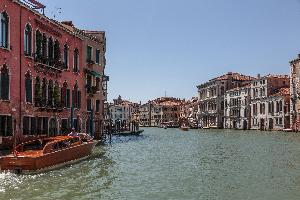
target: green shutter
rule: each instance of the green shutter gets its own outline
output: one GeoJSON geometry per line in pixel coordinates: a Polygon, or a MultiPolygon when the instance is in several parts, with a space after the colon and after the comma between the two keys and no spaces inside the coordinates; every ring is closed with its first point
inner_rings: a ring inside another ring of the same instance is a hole
{"type": "Polygon", "coordinates": [[[78,100],[77,101],[78,107],[76,108],[80,109],[81,107],[81,91],[78,91],[78,96],[77,94],[78,100]]]}
{"type": "Polygon", "coordinates": [[[12,136],[13,135],[12,124],[12,117],[11,116],[7,116],[7,123],[6,136],[12,136]]]}
{"type": "Polygon", "coordinates": [[[9,100],[9,77],[8,73],[2,73],[1,76],[1,99],[5,100],[9,100]]]}
{"type": "Polygon", "coordinates": [[[69,109],[70,107],[70,89],[67,89],[66,96],[66,104],[69,109]]]}

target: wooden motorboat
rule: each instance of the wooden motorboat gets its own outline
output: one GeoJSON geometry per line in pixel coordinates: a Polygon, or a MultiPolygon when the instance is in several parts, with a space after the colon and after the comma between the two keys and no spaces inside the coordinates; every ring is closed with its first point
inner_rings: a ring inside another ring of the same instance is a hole
{"type": "Polygon", "coordinates": [[[5,156],[0,158],[0,166],[1,170],[7,170],[12,171],[18,173],[30,173],[39,172],[63,166],[67,164],[87,158],[91,153],[97,142],[95,141],[89,136],[85,134],[80,134],[77,136],[58,136],[49,138],[39,139],[17,145],[12,154],[5,156]]]}

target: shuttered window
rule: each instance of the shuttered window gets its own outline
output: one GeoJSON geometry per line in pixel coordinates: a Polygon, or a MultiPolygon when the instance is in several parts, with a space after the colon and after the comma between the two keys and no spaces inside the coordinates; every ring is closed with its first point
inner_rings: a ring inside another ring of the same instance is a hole
{"type": "Polygon", "coordinates": [[[9,77],[8,70],[3,70],[1,71],[0,82],[0,88],[1,94],[0,99],[5,100],[9,100],[9,87],[10,89],[9,81],[9,77]]]}
{"type": "Polygon", "coordinates": [[[12,124],[12,117],[10,116],[1,115],[0,118],[0,136],[11,136],[13,135],[12,124]]]}
{"type": "Polygon", "coordinates": [[[66,102],[67,108],[70,108],[70,89],[67,89],[66,92],[66,102]]]}
{"type": "Polygon", "coordinates": [[[78,91],[77,99],[78,97],[77,101],[78,105],[77,103],[77,108],[80,109],[81,107],[81,91],[78,91]]]}
{"type": "Polygon", "coordinates": [[[31,103],[32,103],[32,79],[28,77],[27,79],[26,77],[25,84],[26,98],[26,102],[31,103]]]}

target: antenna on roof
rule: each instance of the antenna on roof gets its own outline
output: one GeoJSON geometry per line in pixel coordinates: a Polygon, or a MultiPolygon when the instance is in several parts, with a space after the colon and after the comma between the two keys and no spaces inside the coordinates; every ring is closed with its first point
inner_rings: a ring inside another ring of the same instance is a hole
{"type": "Polygon", "coordinates": [[[61,13],[62,8],[59,7],[55,7],[55,11],[54,11],[50,14],[53,14],[53,19],[55,19],[58,14],[62,14],[61,13]]]}
{"type": "Polygon", "coordinates": [[[45,15],[45,11],[44,13],[46,6],[36,0],[22,0],[33,8],[31,9],[39,10],[37,9],[41,9],[43,15],[45,15]]]}
{"type": "Polygon", "coordinates": [[[167,92],[165,90],[165,97],[167,97],[167,92]]]}

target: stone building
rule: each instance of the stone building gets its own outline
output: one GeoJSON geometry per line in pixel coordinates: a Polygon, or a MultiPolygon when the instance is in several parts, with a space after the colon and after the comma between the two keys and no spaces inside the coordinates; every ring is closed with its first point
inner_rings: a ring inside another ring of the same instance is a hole
{"type": "Polygon", "coordinates": [[[276,130],[283,129],[286,127],[288,127],[285,120],[287,120],[287,116],[290,112],[285,109],[289,107],[289,102],[287,102],[289,97],[289,93],[287,93],[290,83],[289,76],[285,75],[268,75],[261,78],[259,74],[256,79],[252,81],[251,86],[251,101],[250,105],[251,109],[251,129],[260,130],[276,130]]]}
{"type": "Polygon", "coordinates": [[[290,120],[291,128],[295,131],[299,131],[300,129],[300,55],[299,53],[298,57],[290,62],[290,77],[291,75],[290,84],[291,102],[290,101],[291,109],[291,116],[290,120]]]}
{"type": "Polygon", "coordinates": [[[250,128],[250,86],[248,83],[247,85],[240,87],[239,87],[226,91],[224,97],[224,128],[242,129],[245,130],[250,128]]]}
{"type": "Polygon", "coordinates": [[[198,127],[198,118],[197,120],[198,114],[198,107],[199,109],[198,101],[198,97],[194,97],[189,100],[185,101],[184,100],[180,108],[180,119],[181,123],[184,123],[189,126],[194,128],[198,127]]]}
{"type": "Polygon", "coordinates": [[[141,106],[140,105],[139,112],[139,117],[141,126],[150,126],[152,127],[157,126],[161,126],[162,123],[167,123],[171,125],[169,126],[178,126],[180,117],[180,113],[181,105],[182,105],[184,101],[180,99],[171,97],[162,97],[154,100],[152,100],[141,106]]]}
{"type": "Polygon", "coordinates": [[[205,83],[198,86],[199,107],[198,112],[199,125],[205,128],[223,128],[224,122],[224,96],[225,92],[229,90],[243,85],[250,82],[253,78],[249,76],[244,75],[237,73],[228,72],[228,73],[219,77],[214,78],[205,83]]]}
{"type": "Polygon", "coordinates": [[[128,126],[132,119],[135,114],[139,113],[139,104],[131,102],[127,100],[123,100],[121,96],[120,96],[116,99],[114,99],[114,102],[109,105],[109,107],[110,119],[111,119],[113,124],[116,125],[118,124],[120,126],[126,128],[124,127],[128,126]]]}
{"type": "Polygon", "coordinates": [[[150,105],[151,104],[147,103],[142,105],[139,107],[139,112],[140,126],[146,127],[150,126],[150,118],[151,118],[150,114],[149,110],[150,112],[150,105]]]}
{"type": "Polygon", "coordinates": [[[168,123],[170,127],[175,127],[179,125],[180,113],[180,108],[183,102],[183,100],[177,98],[169,97],[161,97],[151,102],[151,107],[152,111],[151,118],[151,124],[154,126],[160,126],[162,122],[163,123],[168,123]]]}

